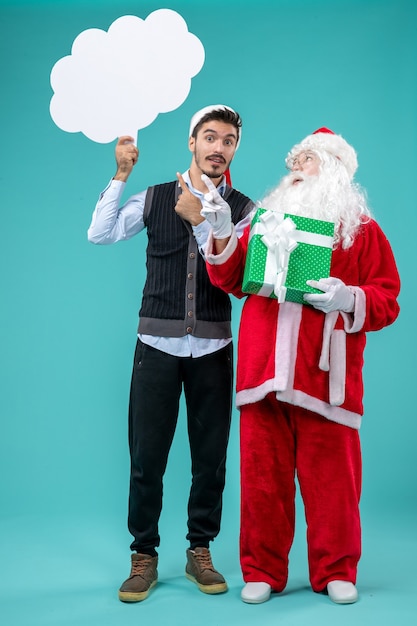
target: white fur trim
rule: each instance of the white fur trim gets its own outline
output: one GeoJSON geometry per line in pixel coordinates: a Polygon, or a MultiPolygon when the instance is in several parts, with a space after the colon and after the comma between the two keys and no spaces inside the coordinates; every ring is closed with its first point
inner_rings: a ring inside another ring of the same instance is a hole
{"type": "Polygon", "coordinates": [[[205,251],[205,257],[207,262],[211,265],[221,265],[227,261],[233,254],[237,247],[238,240],[233,223],[232,226],[232,232],[228,243],[225,249],[221,253],[217,255],[213,253],[214,241],[212,228],[210,231],[208,239],[206,244],[205,251]]]}
{"type": "MultiPolygon", "coordinates": [[[[333,406],[338,406],[344,403],[345,397],[346,373],[346,335],[345,330],[335,330],[335,325],[339,315],[339,311],[333,311],[326,314],[323,333],[322,349],[319,364],[319,368],[323,371],[329,371],[329,403],[333,406]]],[[[345,314],[345,324],[347,323],[347,319],[353,317],[345,314]]]]}
{"type": "Polygon", "coordinates": [[[319,151],[325,151],[333,155],[343,163],[351,179],[352,179],[358,167],[357,156],[355,150],[346,141],[341,135],[324,132],[319,132],[305,137],[302,142],[294,146],[287,156],[287,160],[294,157],[301,152],[308,150],[319,151]]]}
{"type": "Polygon", "coordinates": [[[338,311],[333,311],[326,314],[324,326],[323,331],[323,335],[322,348],[319,363],[319,368],[323,371],[330,371],[330,346],[331,336],[335,326],[339,313],[338,311]]]}
{"type": "Polygon", "coordinates": [[[287,301],[282,303],[279,308],[277,322],[278,326],[277,328],[275,348],[275,364],[274,387],[274,391],[283,391],[294,386],[294,380],[295,366],[297,354],[297,342],[299,336],[303,305],[287,301]]]}
{"type": "MultiPolygon", "coordinates": [[[[325,402],[309,395],[299,390],[289,389],[283,392],[277,391],[276,395],[277,400],[299,406],[318,414],[329,420],[346,426],[359,431],[362,420],[362,415],[344,409],[339,406],[332,406],[325,402]]],[[[236,404],[238,408],[243,405],[258,402],[265,398],[268,393],[275,391],[273,378],[256,387],[251,389],[240,391],[236,393],[236,404]]]]}
{"type": "Polygon", "coordinates": [[[330,360],[329,383],[329,403],[333,406],[338,406],[342,405],[345,399],[346,369],[346,334],[344,330],[334,330],[331,336],[330,347],[330,360]]]}
{"type": "Polygon", "coordinates": [[[366,295],[363,289],[357,286],[349,286],[349,289],[355,294],[355,307],[352,315],[347,313],[342,312],[341,314],[344,320],[344,328],[347,333],[353,333],[361,331],[364,325],[366,316],[366,295]]]}

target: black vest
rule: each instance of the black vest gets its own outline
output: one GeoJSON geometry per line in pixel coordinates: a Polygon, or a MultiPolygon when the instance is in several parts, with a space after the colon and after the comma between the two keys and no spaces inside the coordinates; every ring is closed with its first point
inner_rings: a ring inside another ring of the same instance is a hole
{"type": "MultiPolygon", "coordinates": [[[[231,303],[228,295],[211,284],[205,266],[205,262],[200,253],[190,224],[177,215],[174,209],[181,189],[177,181],[148,188],[144,211],[144,222],[147,229],[148,241],[146,262],[147,274],[139,317],[138,332],[155,336],[180,337],[190,334],[204,338],[231,338],[231,303]]],[[[231,208],[232,220],[235,224],[245,217],[254,206],[250,199],[227,185],[224,197],[231,208]]]]}

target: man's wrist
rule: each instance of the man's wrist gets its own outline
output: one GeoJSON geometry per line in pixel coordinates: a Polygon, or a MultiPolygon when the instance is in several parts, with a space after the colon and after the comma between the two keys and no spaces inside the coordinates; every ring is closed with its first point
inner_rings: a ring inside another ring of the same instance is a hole
{"type": "Polygon", "coordinates": [[[200,225],[204,220],[204,218],[199,214],[197,215],[189,218],[189,220],[190,224],[194,227],[196,227],[200,225]]]}
{"type": "Polygon", "coordinates": [[[113,178],[115,180],[117,180],[123,182],[127,182],[129,176],[131,172],[131,170],[127,171],[119,170],[118,169],[116,173],[113,178]]]}

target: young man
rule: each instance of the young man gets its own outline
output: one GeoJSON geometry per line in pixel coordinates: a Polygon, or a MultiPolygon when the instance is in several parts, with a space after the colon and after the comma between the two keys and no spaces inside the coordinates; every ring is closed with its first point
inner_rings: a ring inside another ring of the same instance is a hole
{"type": "MultiPolygon", "coordinates": [[[[259,205],[264,208],[334,222],[336,226],[330,278],[307,282],[323,293],[304,295],[305,305],[254,295],[248,295],[243,308],[238,343],[237,399],[241,415],[241,564],[245,585],[241,596],[245,602],[260,603],[269,599],[271,591],[280,592],[286,587],[288,573],[288,557],[294,535],[295,513],[295,474],[298,479],[306,515],[310,581],[314,592],[326,591],[335,603],[353,603],[357,600],[356,578],[361,549],[359,503],[361,488],[361,451],[358,431],[361,423],[363,390],[362,371],[366,332],[378,330],[394,322],[399,312],[397,300],[400,283],[395,261],[388,240],[371,216],[363,193],[352,180],[357,167],[356,152],[342,137],[323,127],[307,137],[288,154],[287,163],[290,173],[259,205]]],[[[249,235],[249,226],[239,240],[233,230],[231,236],[219,238],[214,234],[206,249],[209,275],[214,285],[243,298],[241,288],[249,235]]],[[[202,213],[226,224],[228,211],[207,179],[210,191],[206,196],[202,213]]]]}
{"type": "MultiPolygon", "coordinates": [[[[231,304],[228,296],[210,283],[202,254],[210,226],[200,214],[203,194],[208,191],[200,176],[205,174],[228,205],[234,224],[245,217],[253,207],[251,200],[228,185],[225,176],[240,141],[241,121],[239,114],[225,105],[211,105],[197,112],[192,118],[189,133],[189,146],[192,156],[190,168],[174,181],[155,186],[131,197],[120,207],[120,199],[125,185],[138,159],[138,152],[131,137],[121,137],[116,146],[117,173],[99,197],[88,233],[89,242],[107,244],[130,238],[146,228],[148,237],[147,256],[147,274],[139,317],[138,338],[134,359],[129,408],[129,441],[131,461],[128,526],[133,537],[130,575],[120,588],[119,597],[123,602],[143,601],[157,581],[157,548],[160,542],[158,523],[162,507],[162,482],[177,422],[180,396],[183,388],[187,407],[187,422],[192,464],[192,481],[188,505],[188,541],[186,575],[205,593],[214,594],[226,591],[227,585],[222,575],[213,568],[209,546],[220,530],[227,447],[230,427],[233,370],[231,334],[231,304]]],[[[231,233],[228,226],[214,231],[221,237],[231,233]]]]}

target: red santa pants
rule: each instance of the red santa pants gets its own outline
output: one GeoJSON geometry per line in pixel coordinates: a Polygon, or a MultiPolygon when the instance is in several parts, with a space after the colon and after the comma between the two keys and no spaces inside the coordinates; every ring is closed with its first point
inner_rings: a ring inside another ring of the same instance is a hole
{"type": "Polygon", "coordinates": [[[269,394],[263,401],[241,406],[241,519],[240,552],[242,573],[245,582],[267,582],[277,593],[285,588],[288,576],[288,557],[294,536],[295,516],[295,475],[297,477],[305,509],[310,583],[315,592],[323,591],[331,580],[356,581],[357,566],[361,551],[361,535],[359,505],[362,469],[359,435],[357,430],[332,422],[317,414],[276,400],[275,394],[269,394]]]}

